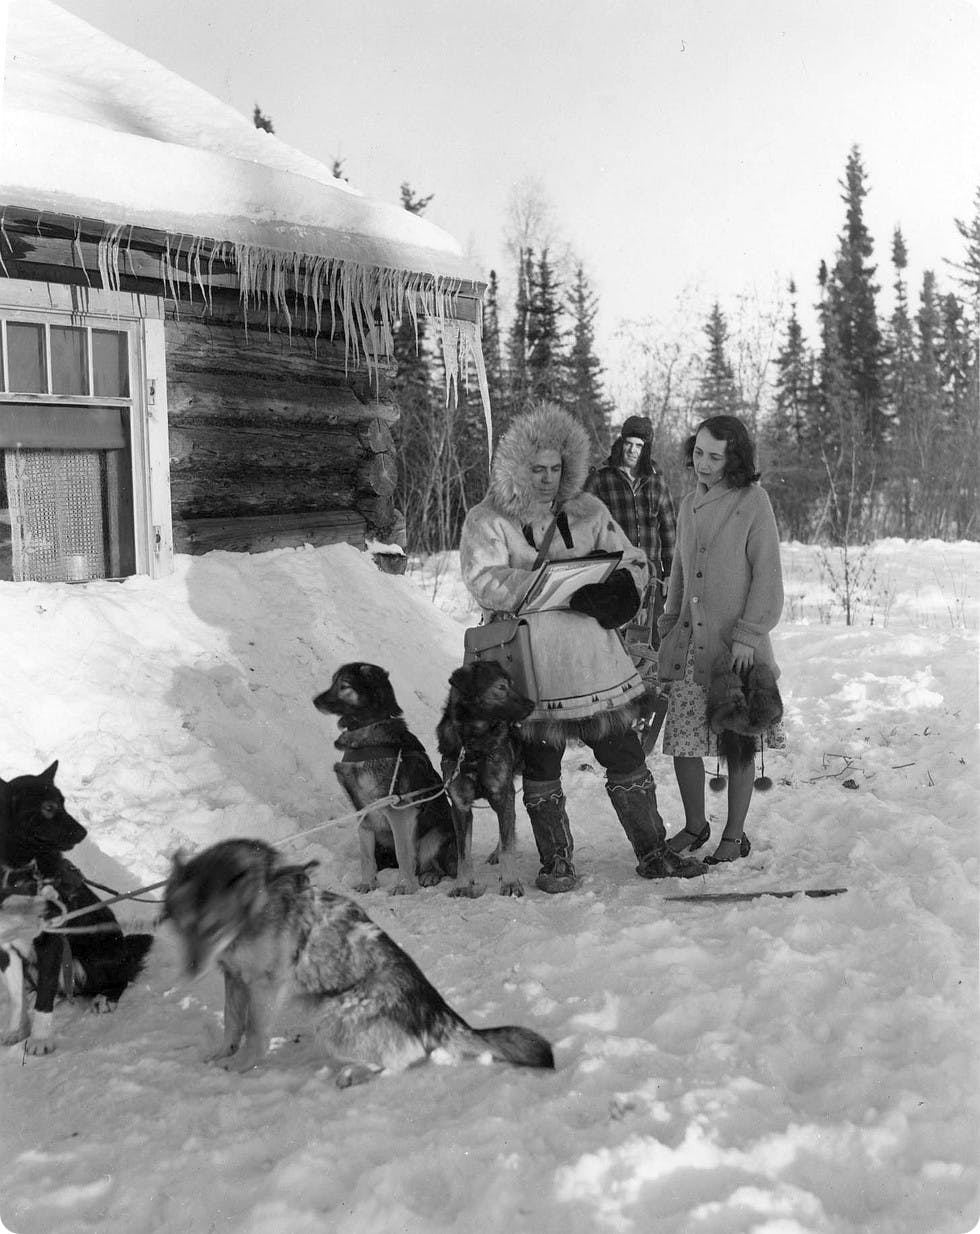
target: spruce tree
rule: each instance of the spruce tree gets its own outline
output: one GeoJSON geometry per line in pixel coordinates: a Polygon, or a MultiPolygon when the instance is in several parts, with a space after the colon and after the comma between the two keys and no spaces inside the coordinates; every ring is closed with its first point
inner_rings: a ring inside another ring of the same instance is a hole
{"type": "Polygon", "coordinates": [[[807,347],[798,317],[795,282],[789,283],[790,309],[785,338],[776,358],[775,400],[768,431],[759,443],[760,461],[765,473],[765,482],[782,530],[792,539],[805,540],[809,526],[815,494],[812,459],[809,449],[810,420],[815,402],[813,358],[807,347]]]}
{"type": "Polygon", "coordinates": [[[846,544],[861,512],[866,484],[867,463],[865,440],[858,403],[842,351],[840,321],[842,310],[839,288],[833,280],[825,262],[821,261],[818,276],[821,297],[817,307],[820,337],[820,350],[817,367],[816,397],[812,421],[813,465],[822,469],[822,502],[813,533],[818,537],[826,527],[834,544],[846,544]]]}
{"type": "Polygon", "coordinates": [[[508,392],[507,403],[511,414],[518,414],[525,407],[528,396],[528,323],[534,262],[533,250],[521,247],[518,251],[517,286],[513,318],[509,329],[507,346],[508,368],[508,392]]]}
{"type": "Polygon", "coordinates": [[[895,302],[883,351],[883,392],[889,411],[892,429],[891,473],[896,484],[900,506],[901,535],[912,536],[915,522],[915,493],[918,471],[916,440],[920,427],[915,420],[924,413],[924,408],[915,395],[915,349],[905,276],[908,261],[907,250],[901,230],[897,227],[893,233],[892,262],[895,272],[894,290],[895,302]]]}
{"type": "Polygon", "coordinates": [[[575,270],[574,281],[568,300],[568,311],[572,321],[570,346],[564,363],[565,377],[565,406],[588,428],[594,444],[594,453],[598,456],[604,452],[609,436],[609,423],[612,407],[603,390],[603,369],[595,350],[595,320],[598,309],[597,300],[587,278],[582,264],[578,263],[575,270]]]}
{"type": "Polygon", "coordinates": [[[253,123],[256,128],[272,134],[275,132],[272,120],[263,114],[257,102],[253,108],[253,123]]]}
{"type": "Polygon", "coordinates": [[[966,243],[966,254],[962,261],[949,263],[958,273],[958,281],[966,291],[973,315],[973,327],[980,334],[980,188],[978,188],[975,199],[975,211],[971,221],[954,220],[957,230],[966,243]]]}
{"type": "Polygon", "coordinates": [[[844,180],[840,182],[846,209],[844,228],[839,238],[838,255],[828,283],[837,347],[845,378],[857,403],[867,446],[871,451],[878,451],[885,440],[886,430],[881,381],[882,339],[877,317],[876,296],[879,289],[873,280],[876,268],[870,261],[873,253],[873,242],[864,220],[864,199],[867,194],[866,175],[857,145],[849,152],[844,180]]]}
{"type": "Polygon", "coordinates": [[[728,331],[727,322],[719,304],[715,301],[704,329],[708,342],[697,393],[695,409],[701,419],[715,415],[739,415],[742,401],[727,353],[728,331]]]}
{"type": "Polygon", "coordinates": [[[949,403],[944,393],[940,359],[942,340],[942,325],[939,300],[934,272],[928,270],[924,272],[915,326],[915,349],[910,396],[912,409],[903,439],[909,447],[907,488],[914,494],[914,504],[904,530],[906,536],[934,536],[942,534],[949,510],[950,469],[957,469],[956,445],[950,430],[949,403]]]}
{"type": "Polygon", "coordinates": [[[951,458],[947,467],[946,488],[949,504],[949,520],[943,534],[956,538],[980,538],[980,403],[980,353],[972,317],[957,297],[951,293],[941,298],[939,360],[940,376],[946,401],[951,458]]]}
{"type": "Polygon", "coordinates": [[[499,308],[499,284],[496,270],[490,270],[487,290],[484,296],[482,342],[487,381],[494,418],[496,433],[502,432],[508,420],[499,308]]]}
{"type": "Polygon", "coordinates": [[[530,301],[527,319],[527,367],[529,396],[535,400],[544,399],[559,402],[563,400],[563,341],[560,317],[559,291],[548,256],[548,250],[544,249],[532,276],[530,301]]]}

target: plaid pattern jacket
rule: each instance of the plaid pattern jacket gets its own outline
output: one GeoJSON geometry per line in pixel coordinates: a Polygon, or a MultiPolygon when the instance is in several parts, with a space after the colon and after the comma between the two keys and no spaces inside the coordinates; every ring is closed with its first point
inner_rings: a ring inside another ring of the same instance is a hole
{"type": "Polygon", "coordinates": [[[669,491],[661,475],[656,471],[641,480],[635,492],[626,473],[617,467],[606,465],[592,471],[584,487],[603,502],[632,544],[642,549],[647,555],[653,576],[659,579],[669,579],[676,540],[676,514],[669,491]]]}

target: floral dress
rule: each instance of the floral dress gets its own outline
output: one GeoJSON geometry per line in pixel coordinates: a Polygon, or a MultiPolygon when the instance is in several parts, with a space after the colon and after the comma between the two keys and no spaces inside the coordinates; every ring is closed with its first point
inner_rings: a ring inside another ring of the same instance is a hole
{"type": "MultiPolygon", "coordinates": [[[[664,725],[663,754],[675,757],[718,757],[718,735],[710,729],[707,720],[707,692],[694,679],[694,642],[689,645],[684,675],[680,680],[663,683],[661,688],[668,696],[668,710],[664,725]]],[[[786,736],[782,721],[775,721],[761,737],[756,737],[756,750],[786,750],[786,736]]]]}

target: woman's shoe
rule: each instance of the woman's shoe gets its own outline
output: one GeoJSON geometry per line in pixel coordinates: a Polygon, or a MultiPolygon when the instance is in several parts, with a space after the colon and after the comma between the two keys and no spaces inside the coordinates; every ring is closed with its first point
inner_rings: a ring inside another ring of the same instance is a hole
{"type": "Polygon", "coordinates": [[[695,833],[686,827],[668,839],[667,845],[671,852],[677,855],[696,851],[702,847],[710,837],[710,824],[705,823],[704,829],[699,833],[695,833]]]}
{"type": "MultiPolygon", "coordinates": [[[[704,858],[704,864],[711,866],[729,863],[739,858],[744,858],[748,856],[751,850],[751,844],[747,836],[743,834],[739,842],[738,849],[731,857],[719,857],[717,853],[704,858]]],[[[723,838],[719,844],[719,850],[724,844],[734,845],[736,841],[723,838]]]]}

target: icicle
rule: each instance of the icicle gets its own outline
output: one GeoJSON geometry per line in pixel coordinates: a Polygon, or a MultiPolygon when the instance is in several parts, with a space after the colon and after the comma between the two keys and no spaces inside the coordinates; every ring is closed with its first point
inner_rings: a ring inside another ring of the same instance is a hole
{"type": "Polygon", "coordinates": [[[468,380],[469,364],[471,360],[476,373],[478,388],[484,413],[487,437],[488,463],[493,454],[493,433],[489,387],[481,343],[479,323],[459,321],[460,337],[464,344],[460,362],[464,376],[464,381],[468,380]]]}
{"type": "MultiPolygon", "coordinates": [[[[91,284],[87,270],[81,245],[80,232],[80,221],[76,220],[75,233],[73,239],[73,248],[85,279],[86,286],[90,288],[91,284]]],[[[40,220],[38,217],[38,234],[40,234],[40,220]]],[[[98,257],[101,261],[101,250],[98,257]]]]}

